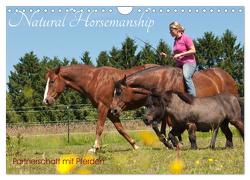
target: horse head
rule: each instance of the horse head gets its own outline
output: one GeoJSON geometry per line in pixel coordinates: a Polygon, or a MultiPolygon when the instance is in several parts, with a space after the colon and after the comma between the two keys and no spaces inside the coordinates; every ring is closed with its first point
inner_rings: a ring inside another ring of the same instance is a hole
{"type": "Polygon", "coordinates": [[[60,67],[57,68],[53,70],[48,70],[45,77],[47,81],[45,90],[44,95],[43,103],[45,103],[47,105],[52,105],[56,100],[62,92],[64,90],[65,86],[65,85],[64,81],[60,75],[60,67]]]}
{"type": "Polygon", "coordinates": [[[166,118],[166,114],[164,110],[164,103],[160,92],[155,89],[153,89],[147,99],[146,105],[147,109],[147,111],[145,113],[143,120],[146,125],[149,125],[153,123],[154,122],[161,121],[166,118]]]}
{"type": "Polygon", "coordinates": [[[110,107],[111,111],[111,112],[114,116],[119,117],[122,111],[125,107],[126,103],[131,95],[130,88],[129,89],[126,83],[126,76],[125,74],[124,78],[116,82],[115,83],[114,88],[113,99],[110,107]]]}
{"type": "Polygon", "coordinates": [[[131,87],[127,85],[126,79],[126,75],[125,74],[124,78],[116,82],[115,83],[114,91],[113,95],[113,99],[110,107],[111,111],[111,112],[114,116],[119,117],[122,111],[128,106],[136,106],[140,100],[141,101],[143,98],[141,97],[145,97],[151,92],[147,90],[142,88],[131,87]]]}

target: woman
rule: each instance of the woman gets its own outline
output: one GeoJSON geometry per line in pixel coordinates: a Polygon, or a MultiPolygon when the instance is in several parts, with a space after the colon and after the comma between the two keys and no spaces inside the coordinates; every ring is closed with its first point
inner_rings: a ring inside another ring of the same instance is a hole
{"type": "MultiPolygon", "coordinates": [[[[184,79],[188,93],[194,96],[196,96],[196,92],[194,84],[192,80],[192,76],[196,68],[196,62],[194,54],[196,53],[195,47],[191,38],[185,34],[184,33],[184,27],[179,23],[175,21],[169,25],[169,27],[171,36],[174,37],[173,53],[174,53],[173,59],[176,60],[177,66],[183,69],[183,73],[184,79]]],[[[161,51],[161,55],[165,57],[167,56],[167,54],[161,51]]]]}

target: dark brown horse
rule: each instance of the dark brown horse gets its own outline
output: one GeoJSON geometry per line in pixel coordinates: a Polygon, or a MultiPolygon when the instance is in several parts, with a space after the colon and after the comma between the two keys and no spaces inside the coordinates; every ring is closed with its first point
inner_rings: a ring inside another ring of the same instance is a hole
{"type": "MultiPolygon", "coordinates": [[[[111,107],[111,111],[114,116],[119,116],[123,110],[128,105],[132,106],[136,104],[136,107],[145,105],[148,95],[148,91],[146,90],[156,89],[160,92],[171,90],[185,92],[185,86],[184,84],[182,70],[179,68],[167,66],[166,67],[160,66],[154,68],[146,69],[124,77],[124,78],[116,82],[113,101],[111,107]]],[[[238,92],[237,88],[236,83],[233,79],[228,73],[223,70],[219,68],[211,68],[203,71],[195,72],[193,78],[196,89],[197,97],[212,96],[223,92],[227,92],[236,96],[238,96],[238,92]]],[[[161,132],[159,132],[158,128],[153,128],[160,139],[159,135],[161,134],[165,137],[166,129],[166,122],[163,120],[162,125],[161,132]]],[[[171,124],[171,120],[167,123],[171,124]]],[[[164,145],[166,142],[164,139],[164,145]]]]}
{"type": "MultiPolygon", "coordinates": [[[[134,149],[138,149],[138,147],[133,139],[125,132],[123,127],[118,117],[112,115],[109,110],[113,97],[114,85],[114,81],[118,81],[118,80],[123,78],[125,74],[131,74],[149,67],[158,66],[150,64],[136,67],[126,70],[120,70],[115,68],[109,67],[101,67],[97,68],[92,66],[86,65],[74,65],[62,67],[52,70],[48,70],[46,77],[47,82],[43,102],[48,105],[52,105],[66,87],[68,87],[88,97],[92,103],[92,105],[98,109],[98,117],[96,129],[96,138],[94,146],[90,151],[95,151],[101,147],[101,135],[103,131],[105,121],[107,116],[111,120],[118,131],[133,147],[134,149]]],[[[131,109],[129,105],[126,109],[131,109]]]]}
{"type": "Polygon", "coordinates": [[[191,145],[191,149],[197,149],[196,138],[195,131],[207,132],[210,130],[215,130],[211,143],[212,144],[211,148],[215,148],[215,141],[219,126],[226,137],[226,143],[225,147],[233,147],[232,133],[229,127],[229,123],[235,126],[239,131],[244,140],[244,126],[243,122],[241,118],[241,110],[238,98],[231,94],[225,93],[221,93],[215,96],[201,97],[200,98],[181,92],[167,91],[163,93],[158,93],[154,92],[148,97],[147,102],[147,111],[144,119],[148,124],[152,124],[156,120],[165,120],[166,115],[172,116],[173,126],[169,134],[169,138],[170,138],[174,146],[176,147],[178,142],[175,136],[180,135],[187,129],[189,134],[189,138],[191,145]]]}

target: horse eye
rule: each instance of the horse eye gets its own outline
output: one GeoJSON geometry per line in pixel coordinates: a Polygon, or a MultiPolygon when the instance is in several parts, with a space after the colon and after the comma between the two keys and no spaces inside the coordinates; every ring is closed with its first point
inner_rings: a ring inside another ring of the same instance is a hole
{"type": "Polygon", "coordinates": [[[121,94],[121,90],[120,89],[116,89],[115,94],[116,96],[120,96],[121,94]]]}
{"type": "Polygon", "coordinates": [[[54,80],[50,80],[50,84],[53,84],[55,81],[54,80]]]}

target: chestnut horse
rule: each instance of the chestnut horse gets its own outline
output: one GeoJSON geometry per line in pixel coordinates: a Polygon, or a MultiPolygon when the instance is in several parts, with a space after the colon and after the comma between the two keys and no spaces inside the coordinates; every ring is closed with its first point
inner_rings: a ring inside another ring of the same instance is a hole
{"type": "MultiPolygon", "coordinates": [[[[110,67],[101,67],[97,68],[93,66],[85,65],[74,65],[62,67],[57,68],[53,70],[48,70],[46,77],[47,82],[44,94],[43,102],[47,105],[52,105],[66,87],[68,87],[88,97],[92,103],[93,106],[98,109],[98,117],[96,129],[96,138],[94,146],[89,151],[94,152],[101,147],[101,135],[103,131],[105,121],[107,116],[110,119],[120,134],[131,144],[134,149],[138,149],[138,147],[133,139],[125,132],[120,120],[118,117],[112,115],[109,110],[113,97],[114,86],[114,82],[119,80],[123,78],[125,74],[131,74],[149,67],[159,66],[157,65],[149,64],[147,65],[138,66],[127,70],[122,70],[110,67]]],[[[129,105],[126,109],[131,109],[129,105]]]]}
{"type": "MultiPolygon", "coordinates": [[[[136,107],[145,105],[148,95],[148,90],[156,89],[160,92],[171,90],[185,92],[185,87],[183,79],[182,69],[174,67],[168,66],[160,66],[155,68],[147,69],[131,74],[116,82],[115,86],[114,95],[113,101],[111,105],[111,113],[115,116],[119,116],[123,110],[128,105],[136,105],[136,107]]],[[[238,92],[237,88],[236,83],[232,77],[228,73],[223,70],[219,68],[212,68],[210,69],[204,70],[196,72],[193,76],[194,83],[196,88],[197,97],[212,96],[224,92],[226,92],[236,96],[238,96],[238,92]]],[[[162,121],[161,133],[159,131],[157,126],[152,126],[161,141],[166,145],[166,139],[164,138],[166,135],[166,122],[162,121]]],[[[169,118],[166,118],[168,119],[168,124],[172,124],[169,118]]]]}

